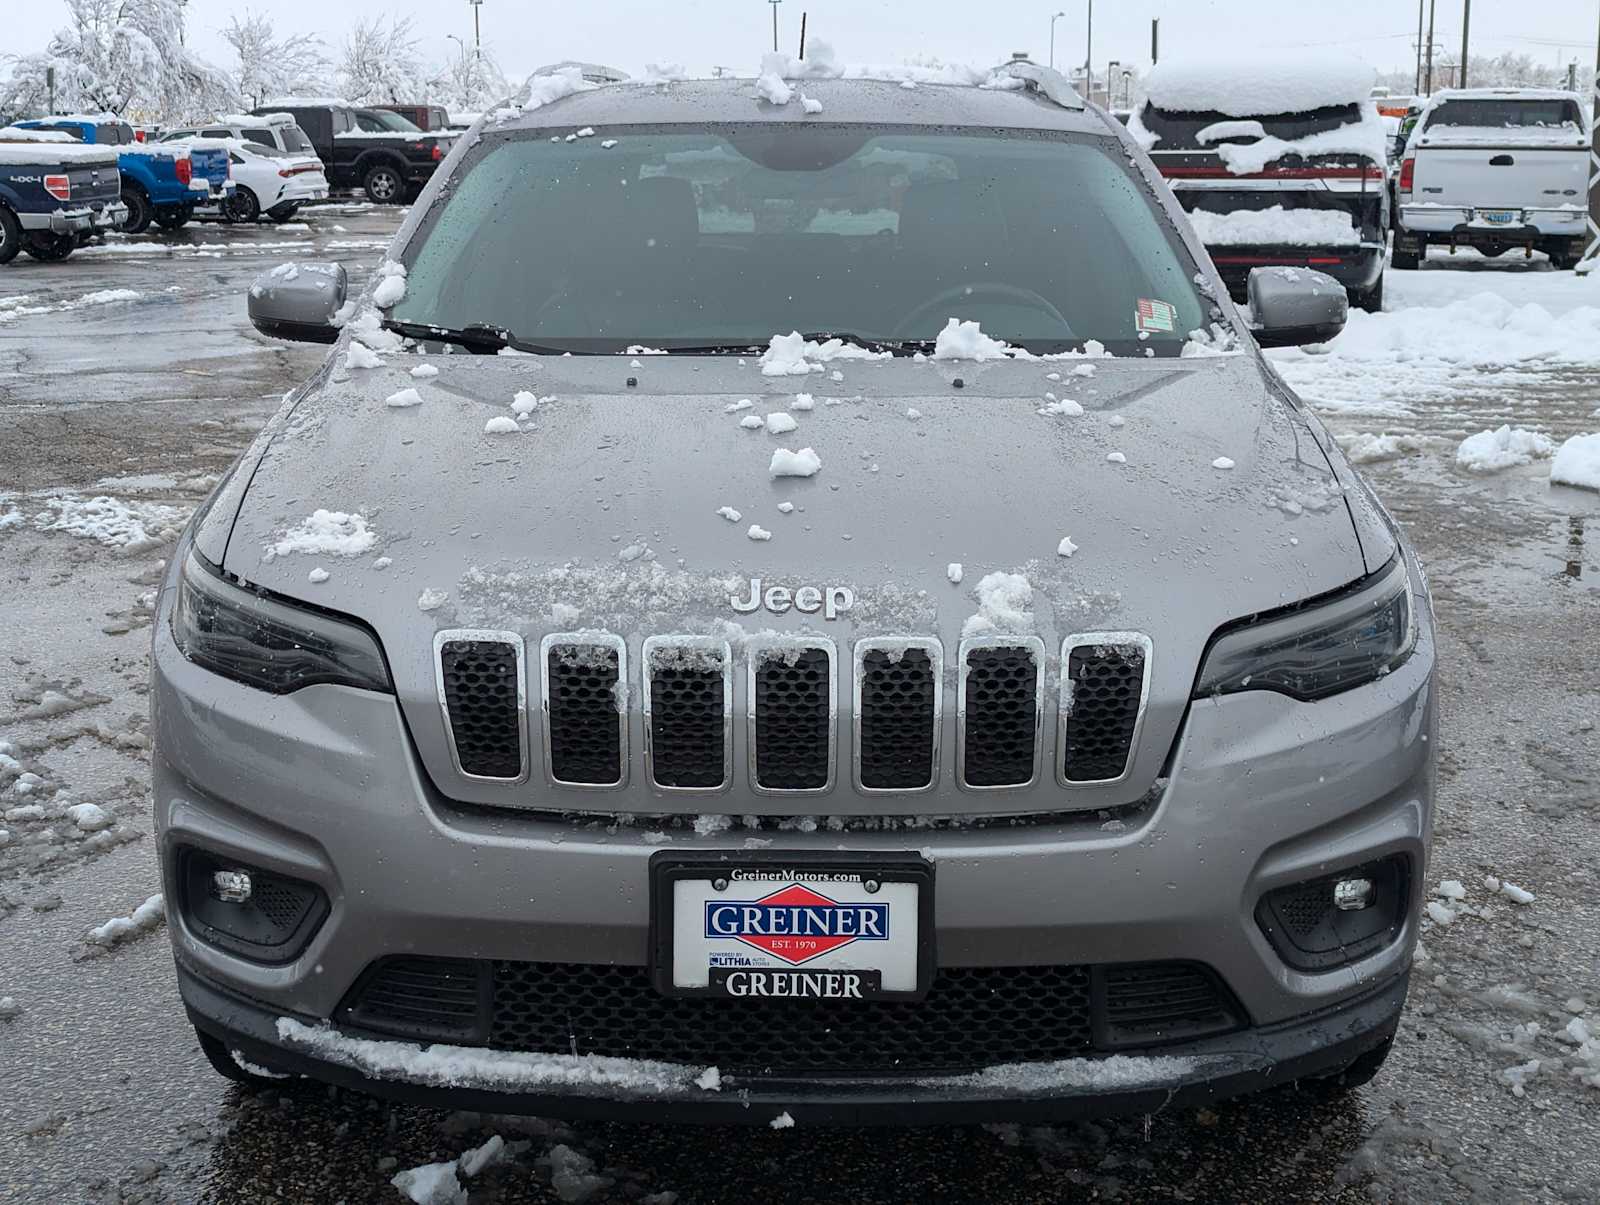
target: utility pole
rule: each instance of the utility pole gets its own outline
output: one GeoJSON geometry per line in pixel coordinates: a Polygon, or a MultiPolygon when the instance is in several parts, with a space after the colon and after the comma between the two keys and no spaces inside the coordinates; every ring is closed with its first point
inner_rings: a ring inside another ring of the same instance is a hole
{"type": "Polygon", "coordinates": [[[474,18],[474,58],[481,58],[481,37],[480,16],[483,0],[467,0],[473,6],[474,18]]]}
{"type": "Polygon", "coordinates": [[[1423,70],[1423,48],[1425,0],[1418,0],[1418,20],[1416,50],[1416,76],[1415,91],[1420,96],[1422,92],[1423,70]]]}
{"type": "Polygon", "coordinates": [[[1151,22],[1151,59],[1152,65],[1158,64],[1159,58],[1159,18],[1153,18],[1151,22]]]}
{"type": "Polygon", "coordinates": [[[1463,12],[1462,44],[1458,86],[1464,88],[1468,86],[1469,41],[1471,0],[1463,0],[1464,5],[1463,12]]]}
{"type": "Polygon", "coordinates": [[[1577,268],[1578,274],[1588,274],[1600,265],[1600,38],[1597,38],[1597,50],[1595,72],[1593,83],[1593,114],[1587,224],[1589,237],[1588,247],[1577,268]]]}
{"type": "Polygon", "coordinates": [[[783,0],[768,0],[771,6],[772,16],[773,38],[773,53],[779,52],[779,35],[778,6],[783,0]]]}
{"type": "Polygon", "coordinates": [[[1092,49],[1093,17],[1093,0],[1088,0],[1087,15],[1086,49],[1085,68],[1085,100],[1092,102],[1093,96],[1092,49]]]}
{"type": "Polygon", "coordinates": [[[1431,95],[1433,91],[1434,45],[1436,0],[1429,0],[1429,10],[1426,55],[1426,94],[1431,95]]]}

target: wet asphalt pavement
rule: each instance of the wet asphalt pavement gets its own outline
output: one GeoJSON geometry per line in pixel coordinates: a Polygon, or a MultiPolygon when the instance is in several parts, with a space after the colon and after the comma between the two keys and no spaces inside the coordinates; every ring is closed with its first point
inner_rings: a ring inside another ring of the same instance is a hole
{"type": "MultiPolygon", "coordinates": [[[[83,940],[90,927],[129,913],[159,888],[150,829],[145,685],[150,596],[173,534],[288,389],[320,361],[320,348],[271,342],[248,329],[243,294],[254,273],[286,258],[339,258],[358,285],[395,228],[398,212],[339,204],[288,227],[204,227],[92,249],[56,266],[20,259],[0,272],[0,738],[38,781],[20,795],[14,775],[0,777],[0,812],[32,801],[98,803],[111,823],[93,834],[48,817],[2,822],[12,837],[0,850],[0,992],[20,1011],[0,1023],[0,1202],[399,1202],[394,1170],[451,1157],[495,1134],[529,1143],[516,1159],[471,1181],[472,1203],[570,1200],[679,1202],[1386,1201],[1592,1201],[1600,1197],[1600,1090],[1581,1083],[1565,1025],[1579,1012],[1600,1028],[1600,497],[1549,487],[1545,467],[1469,476],[1449,459],[1460,434],[1513,419],[1565,436],[1600,406],[1600,372],[1521,365],[1514,382],[1466,372],[1412,407],[1403,424],[1414,453],[1363,468],[1421,550],[1438,607],[1444,712],[1437,842],[1427,884],[1459,878],[1474,911],[1427,933],[1396,1050],[1375,1082],[1336,1102],[1292,1089],[1204,1110],[1074,1127],[782,1132],[577,1124],[439,1113],[308,1086],[250,1095],[216,1077],[202,1057],[179,1007],[165,934],[157,927],[106,951],[83,940]],[[1482,886],[1490,873],[1536,892],[1522,907],[1482,886]],[[1518,1096],[1502,1071],[1540,1060],[1518,1096]]],[[[1330,413],[1336,433],[1374,429],[1371,420],[1330,413]]]]}

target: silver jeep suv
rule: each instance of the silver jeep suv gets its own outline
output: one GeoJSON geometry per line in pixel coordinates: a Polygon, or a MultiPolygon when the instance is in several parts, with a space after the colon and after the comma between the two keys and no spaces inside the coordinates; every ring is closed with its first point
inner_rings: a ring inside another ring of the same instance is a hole
{"type": "Polygon", "coordinates": [[[1210,1100],[1286,1081],[1363,1082],[1388,1053],[1406,989],[1432,821],[1435,645],[1426,582],[1396,526],[1257,347],[1332,335],[1346,314],[1342,289],[1310,271],[1257,273],[1249,315],[1237,312],[1170,193],[1119,124],[1025,61],[959,85],[829,77],[588,86],[559,78],[462,137],[360,297],[332,264],[276,268],[252,289],[251,316],[264,332],[337,344],[240,459],[188,530],[160,596],[153,677],[155,814],[182,996],[205,1051],[225,1076],[298,1074],[395,1097],[491,1111],[756,1123],[1064,1118],[1210,1100]]]}

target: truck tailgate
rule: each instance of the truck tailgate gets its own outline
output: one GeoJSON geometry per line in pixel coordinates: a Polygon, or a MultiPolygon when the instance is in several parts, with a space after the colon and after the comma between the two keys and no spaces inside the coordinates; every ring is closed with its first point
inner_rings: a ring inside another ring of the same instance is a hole
{"type": "Polygon", "coordinates": [[[1564,146],[1516,144],[1457,144],[1429,139],[1416,147],[1413,195],[1414,201],[1452,207],[1515,210],[1581,204],[1587,185],[1588,147],[1576,142],[1564,146]]]}

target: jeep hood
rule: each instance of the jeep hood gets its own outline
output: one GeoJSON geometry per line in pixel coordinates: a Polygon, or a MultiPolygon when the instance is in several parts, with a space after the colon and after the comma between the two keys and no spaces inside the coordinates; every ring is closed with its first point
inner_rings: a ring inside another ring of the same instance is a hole
{"type": "MultiPolygon", "coordinates": [[[[1314,428],[1249,354],[1177,360],[835,363],[803,377],[763,377],[756,358],[391,356],[382,368],[348,371],[342,346],[317,380],[288,402],[216,498],[196,537],[201,551],[246,582],[366,621],[382,640],[412,732],[444,794],[489,803],[502,788],[458,779],[443,743],[431,658],[434,632],[447,628],[510,629],[536,645],[549,632],[604,628],[637,645],[647,635],[813,630],[845,648],[864,635],[939,636],[951,673],[963,631],[1024,630],[1056,653],[1071,632],[1139,631],[1153,638],[1151,705],[1133,776],[1112,795],[1137,799],[1156,780],[1179,725],[1207,640],[1221,624],[1340,588],[1389,558],[1393,537],[1369,516],[1359,538],[1346,495],[1314,428]],[[849,588],[855,605],[831,621],[819,614],[736,611],[755,580],[783,588],[849,588]],[[315,511],[359,515],[368,534],[319,551],[289,551],[315,511]],[[992,573],[1023,575],[1033,591],[1027,607],[998,607],[983,582],[992,573]],[[773,476],[773,451],[811,448],[821,460],[814,477],[773,476]],[[519,391],[541,399],[518,430],[487,434],[490,419],[511,420],[519,391]],[[778,435],[740,423],[787,413],[797,428],[778,435]],[[411,388],[421,404],[391,407],[385,400],[411,388]],[[1079,403],[1084,413],[1047,413],[1053,399],[1079,403]],[[439,375],[415,380],[408,370],[427,361],[439,375]]],[[[737,785],[726,811],[817,811],[816,802],[743,795],[737,785]]],[[[1039,809],[1022,793],[962,798],[950,811],[1039,809]]],[[[827,811],[894,811],[881,797],[857,797],[845,782],[827,811]]],[[[1090,792],[1099,807],[1120,800],[1090,792]]]]}

